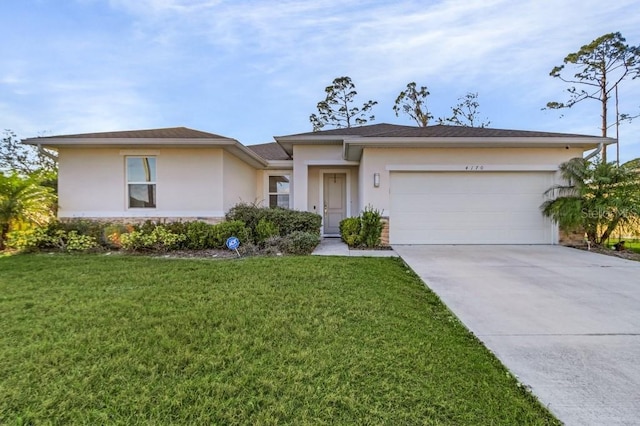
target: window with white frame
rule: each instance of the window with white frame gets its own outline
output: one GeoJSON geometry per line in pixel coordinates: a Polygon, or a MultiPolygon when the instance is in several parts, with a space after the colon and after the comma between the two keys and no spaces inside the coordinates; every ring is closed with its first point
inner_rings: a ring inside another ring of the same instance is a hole
{"type": "Polygon", "coordinates": [[[156,158],[151,156],[134,156],[126,157],[127,179],[128,208],[156,208],[156,158]]]}
{"type": "Polygon", "coordinates": [[[268,178],[269,207],[275,207],[290,208],[290,175],[270,175],[268,178]]]}

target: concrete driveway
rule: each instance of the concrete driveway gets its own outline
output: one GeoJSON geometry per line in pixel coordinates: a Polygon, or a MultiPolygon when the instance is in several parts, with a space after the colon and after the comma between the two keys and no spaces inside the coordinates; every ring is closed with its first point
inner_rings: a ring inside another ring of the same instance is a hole
{"type": "Polygon", "coordinates": [[[640,263],[559,246],[393,246],[395,250],[405,261],[460,319],[524,384],[528,386],[557,417],[568,425],[640,425],[640,263]]]}

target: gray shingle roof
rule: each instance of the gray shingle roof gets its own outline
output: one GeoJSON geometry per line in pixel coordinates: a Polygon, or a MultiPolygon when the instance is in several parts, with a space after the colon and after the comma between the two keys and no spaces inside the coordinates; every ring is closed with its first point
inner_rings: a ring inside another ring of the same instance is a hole
{"type": "Polygon", "coordinates": [[[267,160],[291,160],[291,158],[279,144],[272,142],[273,143],[268,143],[246,146],[251,150],[263,158],[267,160]]]}
{"type": "Polygon", "coordinates": [[[71,139],[75,138],[90,139],[94,138],[99,139],[105,138],[126,139],[148,138],[155,139],[229,139],[229,138],[215,134],[200,131],[184,127],[167,128],[142,130],[135,130],[106,132],[52,136],[39,138],[42,139],[65,138],[71,139]]]}
{"type": "Polygon", "coordinates": [[[591,137],[598,138],[597,136],[535,131],[498,129],[488,128],[436,125],[424,127],[407,126],[382,123],[380,124],[368,125],[364,126],[303,133],[283,136],[280,137],[287,138],[321,136],[346,136],[369,137],[433,137],[437,138],[458,137],[462,138],[475,137],[484,138],[507,137],[515,138],[532,137],[582,137],[591,137]]]}

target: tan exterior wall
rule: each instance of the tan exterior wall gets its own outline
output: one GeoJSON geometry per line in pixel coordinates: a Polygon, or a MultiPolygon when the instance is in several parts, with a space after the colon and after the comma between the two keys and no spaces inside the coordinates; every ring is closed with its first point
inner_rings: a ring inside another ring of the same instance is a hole
{"type": "Polygon", "coordinates": [[[342,158],[342,145],[322,145],[318,146],[300,145],[294,145],[293,150],[293,208],[297,210],[308,211],[313,211],[313,204],[318,210],[317,201],[309,202],[309,196],[308,167],[323,166],[323,168],[332,168],[347,165],[342,158]]]}
{"type": "Polygon", "coordinates": [[[233,155],[223,151],[223,168],[224,174],[222,184],[216,185],[223,189],[223,204],[224,212],[226,212],[232,207],[240,202],[253,203],[260,199],[256,197],[257,189],[257,185],[256,181],[257,177],[256,170],[233,155]]]}
{"type": "Polygon", "coordinates": [[[223,151],[217,148],[195,149],[127,149],[61,148],[59,152],[60,170],[59,217],[64,218],[82,217],[91,218],[188,218],[214,220],[224,215],[223,192],[223,151]],[[128,209],[127,201],[125,158],[129,155],[152,155],[157,157],[157,209],[128,209]]]}
{"type": "Polygon", "coordinates": [[[582,156],[582,149],[546,148],[479,148],[475,149],[465,148],[399,148],[395,149],[383,148],[365,148],[360,163],[359,187],[360,199],[360,210],[369,204],[382,211],[383,216],[388,216],[390,212],[389,196],[390,192],[390,173],[387,166],[394,165],[453,165],[502,165],[543,166],[558,165],[572,158],[582,156]],[[380,186],[376,189],[373,185],[373,173],[380,173],[380,186]]]}
{"type": "Polygon", "coordinates": [[[59,217],[65,217],[100,216],[104,215],[111,216],[108,212],[124,212],[125,192],[125,166],[123,158],[119,153],[119,149],[77,149],[59,148],[59,217]]]}

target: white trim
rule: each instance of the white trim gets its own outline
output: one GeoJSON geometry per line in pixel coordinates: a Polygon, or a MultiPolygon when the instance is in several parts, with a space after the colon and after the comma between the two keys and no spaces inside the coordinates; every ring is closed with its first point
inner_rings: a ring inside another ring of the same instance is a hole
{"type": "Polygon", "coordinates": [[[124,150],[120,150],[119,155],[122,156],[142,157],[147,156],[156,156],[160,155],[160,150],[144,149],[122,149],[124,150]]]}
{"type": "Polygon", "coordinates": [[[190,217],[194,218],[225,217],[224,211],[168,211],[149,208],[150,209],[132,209],[125,211],[69,211],[61,210],[57,213],[59,218],[106,218],[110,217],[119,218],[136,217],[134,218],[155,217],[190,217]]]}
{"type": "Polygon", "coordinates": [[[291,170],[293,169],[293,160],[268,160],[268,164],[267,166],[268,170],[280,170],[284,169],[291,170]]]}
{"type": "Polygon", "coordinates": [[[558,170],[558,166],[549,164],[545,165],[530,165],[526,164],[516,165],[485,164],[479,163],[468,163],[464,164],[460,164],[444,165],[440,164],[428,165],[423,164],[415,165],[388,165],[384,168],[388,171],[410,171],[439,172],[500,172],[535,171],[554,172],[558,170]]]}
{"type": "Polygon", "coordinates": [[[269,207],[270,200],[269,196],[272,194],[269,191],[269,176],[289,176],[289,208],[292,209],[293,207],[293,170],[265,170],[263,174],[263,196],[264,202],[263,204],[267,207],[269,207]]]}
{"type": "Polygon", "coordinates": [[[320,232],[322,236],[337,236],[334,234],[329,234],[325,235],[324,230],[324,174],[346,174],[346,183],[345,181],[346,188],[346,205],[345,218],[350,217],[351,215],[351,170],[345,169],[319,169],[319,200],[318,205],[321,212],[322,220],[322,224],[320,232]]]}
{"type": "Polygon", "coordinates": [[[157,209],[158,201],[158,195],[157,170],[158,166],[157,157],[152,155],[131,155],[127,156],[124,156],[125,178],[125,202],[124,206],[126,210],[144,210],[151,209],[153,210],[157,209]],[[150,158],[154,159],[154,179],[150,181],[129,181],[128,170],[129,172],[128,159],[133,159],[135,158],[142,158],[140,159],[150,158]],[[155,199],[154,201],[155,207],[131,207],[130,205],[131,197],[129,191],[129,185],[154,185],[155,193],[155,199]]]}
{"type": "Polygon", "coordinates": [[[339,159],[334,160],[308,160],[304,162],[305,165],[310,166],[355,166],[359,165],[359,161],[351,161],[339,159]]]}

